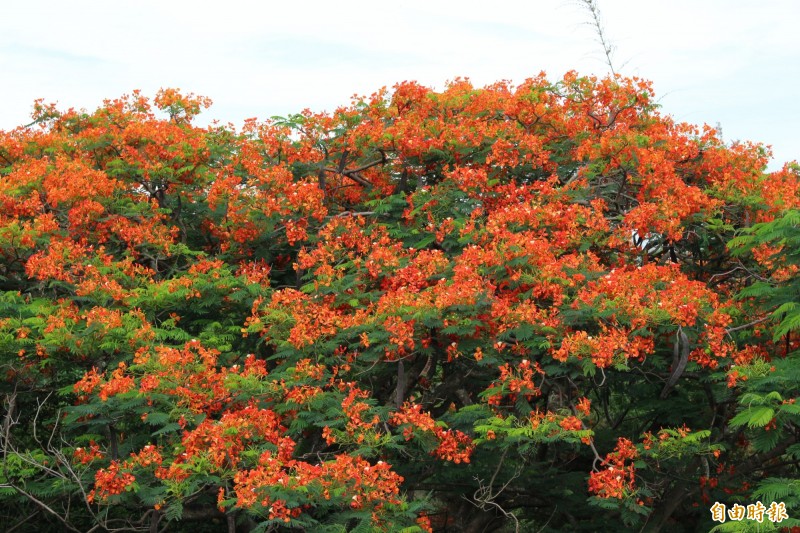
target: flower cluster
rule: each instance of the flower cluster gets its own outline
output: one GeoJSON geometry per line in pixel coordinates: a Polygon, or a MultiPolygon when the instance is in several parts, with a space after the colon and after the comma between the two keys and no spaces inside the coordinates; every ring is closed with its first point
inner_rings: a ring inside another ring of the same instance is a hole
{"type": "Polygon", "coordinates": [[[619,438],[614,452],[607,454],[603,462],[604,468],[590,473],[589,482],[589,491],[601,498],[616,498],[620,499],[630,496],[635,490],[635,467],[625,461],[631,461],[638,456],[638,451],[630,440],[623,438],[619,438]]]}
{"type": "Polygon", "coordinates": [[[127,471],[119,461],[112,461],[109,467],[98,470],[95,475],[95,483],[94,487],[88,494],[87,500],[91,503],[104,501],[113,496],[118,495],[132,486],[135,481],[134,475],[127,471]]]}
{"type": "Polygon", "coordinates": [[[423,411],[421,404],[411,404],[407,402],[393,414],[389,421],[392,425],[403,426],[403,434],[406,440],[412,440],[420,431],[422,435],[432,435],[438,444],[430,454],[455,463],[469,463],[471,455],[474,449],[474,443],[469,436],[458,430],[446,429],[436,422],[429,413],[423,411]]]}

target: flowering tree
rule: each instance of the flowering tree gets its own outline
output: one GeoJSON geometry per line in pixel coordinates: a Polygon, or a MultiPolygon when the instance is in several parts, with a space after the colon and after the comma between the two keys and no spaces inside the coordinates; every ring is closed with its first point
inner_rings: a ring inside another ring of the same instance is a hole
{"type": "Polygon", "coordinates": [[[800,369],[797,362],[800,171],[796,164],[765,174],[768,151],[757,144],[724,144],[712,129],[678,123],[658,112],[649,83],[617,76],[599,80],[570,74],[554,84],[541,75],[515,87],[505,82],[478,89],[458,79],[440,93],[407,81],[326,114],[311,112],[233,127],[196,127],[192,122],[209,100],[164,89],[151,101],[136,92],[86,114],[37,103],[32,125],[0,133],[0,351],[4,403],[0,489],[5,524],[51,530],[375,531],[594,530],[619,526],[672,531],[712,524],[708,508],[714,501],[783,498],[791,510],[800,507],[797,473],[800,369]]]}

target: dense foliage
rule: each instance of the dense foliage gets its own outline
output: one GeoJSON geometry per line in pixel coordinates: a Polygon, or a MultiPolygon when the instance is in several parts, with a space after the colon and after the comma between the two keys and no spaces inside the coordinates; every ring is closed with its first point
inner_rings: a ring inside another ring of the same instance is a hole
{"type": "Polygon", "coordinates": [[[800,351],[796,332],[800,327],[800,168],[793,164],[767,174],[768,151],[760,145],[723,142],[713,129],[677,123],[657,110],[649,83],[637,79],[580,77],[572,73],[554,84],[541,75],[516,86],[504,82],[480,89],[458,79],[441,92],[405,82],[327,114],[310,112],[234,127],[192,125],[209,100],[164,89],[151,101],[135,92],[87,114],[37,103],[33,124],[0,133],[0,357],[3,412],[0,522],[15,530],[51,531],[485,531],[708,530],[712,503],[786,502],[789,516],[799,512],[800,351]]]}

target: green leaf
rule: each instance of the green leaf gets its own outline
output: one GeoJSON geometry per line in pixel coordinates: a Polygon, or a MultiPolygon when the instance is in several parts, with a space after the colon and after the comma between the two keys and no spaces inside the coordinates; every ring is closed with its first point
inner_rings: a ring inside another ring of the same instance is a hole
{"type": "Polygon", "coordinates": [[[750,428],[761,427],[766,426],[774,417],[775,412],[772,408],[764,406],[759,406],[750,408],[739,413],[731,420],[731,426],[738,427],[746,425],[750,428]]]}

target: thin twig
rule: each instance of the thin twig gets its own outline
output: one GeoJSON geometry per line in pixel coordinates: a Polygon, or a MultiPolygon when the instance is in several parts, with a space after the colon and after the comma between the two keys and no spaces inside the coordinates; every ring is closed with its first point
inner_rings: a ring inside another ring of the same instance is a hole
{"type": "Polygon", "coordinates": [[[615,48],[609,41],[607,37],[602,23],[601,14],[597,4],[596,0],[579,0],[579,3],[587,9],[591,16],[591,24],[594,28],[600,44],[602,47],[606,59],[606,63],[615,79],[617,74],[612,60],[615,48]]]}
{"type": "Polygon", "coordinates": [[[726,329],[726,333],[729,334],[740,330],[749,328],[756,325],[764,322],[770,319],[770,317],[763,317],[763,318],[735,327],[726,329]]]}

